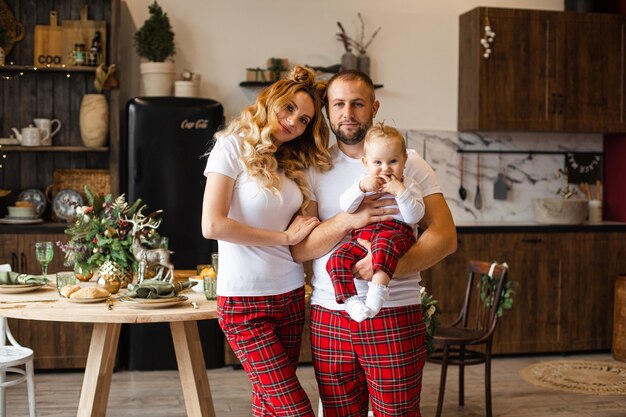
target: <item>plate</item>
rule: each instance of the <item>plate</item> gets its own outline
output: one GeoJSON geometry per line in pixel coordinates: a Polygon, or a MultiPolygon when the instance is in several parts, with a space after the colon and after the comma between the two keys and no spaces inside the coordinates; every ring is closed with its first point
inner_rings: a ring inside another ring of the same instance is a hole
{"type": "Polygon", "coordinates": [[[59,219],[68,221],[75,217],[76,213],[75,212],[76,207],[83,205],[84,201],[82,195],[77,191],[70,189],[63,189],[54,197],[53,204],[53,210],[57,218],[59,219]]]}
{"type": "Polygon", "coordinates": [[[23,293],[34,291],[42,287],[45,284],[0,284],[0,293],[8,294],[23,293]]]}
{"type": "Polygon", "coordinates": [[[182,295],[178,295],[174,297],[151,299],[135,298],[127,296],[122,296],[118,297],[119,301],[126,303],[130,306],[138,308],[164,308],[174,306],[184,302],[188,300],[188,297],[182,295]]]}
{"type": "Polygon", "coordinates": [[[0,220],[0,224],[35,224],[42,223],[44,219],[40,218],[20,218],[10,217],[6,217],[1,219],[0,220]]]}
{"type": "Polygon", "coordinates": [[[18,195],[17,200],[20,201],[29,201],[35,205],[35,213],[37,216],[41,216],[46,208],[47,204],[45,196],[43,192],[37,189],[28,189],[23,191],[18,195]]]}
{"type": "Polygon", "coordinates": [[[83,304],[87,304],[101,302],[106,300],[110,297],[108,296],[102,296],[104,297],[90,298],[67,298],[67,301],[72,303],[83,304]]]}

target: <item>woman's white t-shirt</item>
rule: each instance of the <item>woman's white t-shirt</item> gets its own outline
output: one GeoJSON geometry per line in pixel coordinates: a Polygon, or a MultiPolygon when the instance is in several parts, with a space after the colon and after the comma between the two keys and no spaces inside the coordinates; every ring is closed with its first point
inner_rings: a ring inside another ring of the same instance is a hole
{"type": "MultiPolygon", "coordinates": [[[[296,183],[285,177],[282,171],[278,173],[281,181],[279,194],[275,194],[270,191],[262,189],[256,181],[251,178],[240,159],[242,154],[241,143],[236,136],[218,137],[208,159],[204,174],[219,173],[235,180],[228,217],[252,227],[278,231],[286,230],[293,216],[299,209],[303,200],[302,194],[296,183]]],[[[220,259],[217,283],[217,294],[221,296],[258,296],[282,294],[304,286],[304,274],[302,265],[294,262],[288,246],[252,246],[230,243],[226,241],[218,241],[220,259]]]]}

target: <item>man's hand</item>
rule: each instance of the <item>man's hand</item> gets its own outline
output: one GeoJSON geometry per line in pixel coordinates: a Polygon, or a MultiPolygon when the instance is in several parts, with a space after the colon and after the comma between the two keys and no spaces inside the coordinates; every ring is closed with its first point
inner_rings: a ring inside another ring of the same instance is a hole
{"type": "Polygon", "coordinates": [[[350,219],[350,228],[355,229],[360,228],[372,223],[391,220],[393,215],[400,211],[396,208],[384,207],[394,204],[394,199],[380,199],[381,194],[376,193],[365,197],[357,210],[353,213],[349,215],[350,219]]]}
{"type": "Polygon", "coordinates": [[[358,239],[358,243],[367,249],[367,255],[353,265],[352,272],[355,278],[358,278],[367,281],[371,281],[373,275],[373,271],[371,251],[371,242],[362,239],[358,239]]]}

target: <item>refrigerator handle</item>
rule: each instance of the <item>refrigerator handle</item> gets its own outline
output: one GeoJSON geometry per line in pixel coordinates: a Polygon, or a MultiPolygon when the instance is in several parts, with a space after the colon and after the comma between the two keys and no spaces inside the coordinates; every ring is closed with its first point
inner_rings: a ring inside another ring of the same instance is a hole
{"type": "Polygon", "coordinates": [[[137,148],[135,152],[134,170],[133,174],[134,182],[135,184],[140,182],[141,178],[141,148],[137,148]]]}

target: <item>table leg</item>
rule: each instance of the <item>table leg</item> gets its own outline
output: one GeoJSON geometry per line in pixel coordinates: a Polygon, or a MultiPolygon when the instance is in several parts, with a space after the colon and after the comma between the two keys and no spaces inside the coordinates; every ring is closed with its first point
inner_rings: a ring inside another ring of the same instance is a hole
{"type": "Polygon", "coordinates": [[[85,372],[78,408],[77,417],[104,417],[106,412],[113,370],[120,333],[121,324],[117,323],[95,323],[90,344],[85,372]]]}
{"type": "Polygon", "coordinates": [[[215,417],[215,413],[203,354],[196,321],[187,321],[183,322],[170,322],[172,337],[175,349],[179,373],[188,417],[215,417]]]}

